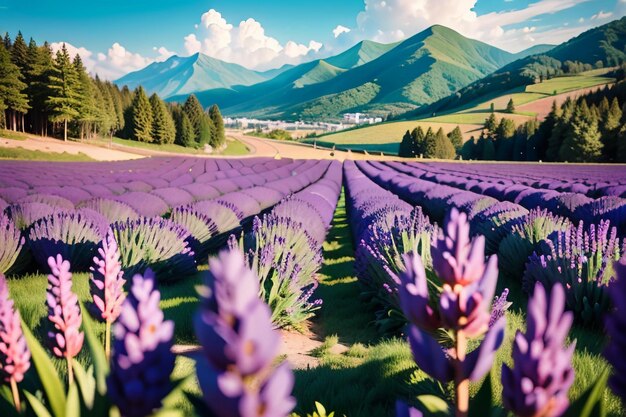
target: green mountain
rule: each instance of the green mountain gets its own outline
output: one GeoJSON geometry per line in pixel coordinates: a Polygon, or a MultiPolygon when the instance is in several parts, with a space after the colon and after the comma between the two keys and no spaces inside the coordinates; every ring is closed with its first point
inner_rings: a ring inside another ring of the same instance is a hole
{"type": "Polygon", "coordinates": [[[544,44],[540,44],[531,47],[513,55],[516,60],[522,59],[532,55],[543,54],[555,48],[557,46],[555,45],[544,44]]]}
{"type": "MultiPolygon", "coordinates": [[[[500,68],[514,59],[514,55],[481,42],[469,39],[448,28],[436,25],[398,44],[384,45],[368,42],[362,42],[344,53],[328,59],[300,65],[284,72],[271,80],[247,87],[234,87],[229,90],[217,89],[195,93],[204,106],[217,102],[226,114],[230,115],[298,119],[340,118],[341,113],[351,111],[367,111],[373,114],[385,114],[391,111],[403,111],[436,101],[500,68]]],[[[170,98],[177,101],[185,100],[183,95],[170,98]]]]}
{"type": "Polygon", "coordinates": [[[484,96],[492,95],[504,91],[533,84],[547,77],[570,72],[572,67],[587,67],[600,65],[607,66],[617,66],[626,61],[626,17],[592,29],[560,45],[538,54],[534,54],[515,61],[499,69],[492,74],[427,107],[418,110],[419,115],[445,111],[461,106],[484,96]]]}
{"type": "Polygon", "coordinates": [[[174,95],[185,94],[211,89],[222,88],[229,88],[236,85],[252,85],[274,77],[290,67],[286,66],[276,70],[272,70],[264,73],[250,70],[239,65],[225,62],[199,53],[197,53],[189,57],[183,57],[173,56],[163,62],[155,62],[141,70],[130,73],[114,82],[120,86],[127,85],[131,90],[140,85],[150,94],[155,93],[164,98],[174,95]]]}

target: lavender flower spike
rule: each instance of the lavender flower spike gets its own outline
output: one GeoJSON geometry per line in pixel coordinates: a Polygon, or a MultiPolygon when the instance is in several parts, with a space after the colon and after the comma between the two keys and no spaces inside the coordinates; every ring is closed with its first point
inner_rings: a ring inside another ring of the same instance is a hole
{"type": "Polygon", "coordinates": [[[132,280],[133,285],[122,307],[121,314],[113,329],[115,337],[111,362],[111,371],[107,379],[108,395],[124,417],[145,417],[161,406],[162,400],[173,388],[169,378],[174,367],[175,357],[171,351],[174,326],[173,321],[164,321],[164,315],[159,306],[161,293],[155,288],[155,276],[149,268],[143,276],[135,275],[132,280]]]}
{"type": "Polygon", "coordinates": [[[48,276],[47,298],[48,310],[48,318],[54,327],[48,334],[54,355],[67,360],[68,368],[68,381],[73,381],[71,361],[80,351],[83,345],[84,333],[79,330],[82,323],[82,319],[77,296],[72,291],[72,278],[69,261],[63,259],[60,254],[55,257],[48,257],[48,264],[52,273],[48,276]]]}
{"type": "Polygon", "coordinates": [[[295,405],[291,392],[294,382],[293,373],[286,362],[274,369],[273,363],[278,353],[279,335],[272,327],[271,310],[259,297],[259,279],[247,266],[243,253],[238,249],[220,252],[219,257],[208,260],[210,269],[202,295],[201,308],[195,318],[196,335],[203,347],[204,355],[197,362],[197,376],[207,404],[216,417],[287,417],[295,405]]]}
{"type": "Polygon", "coordinates": [[[572,367],[572,358],[575,347],[575,343],[564,349],[564,343],[573,321],[573,314],[565,311],[565,292],[561,284],[554,284],[549,299],[543,286],[537,282],[528,306],[527,330],[525,334],[518,332],[514,340],[513,353],[514,369],[502,365],[503,401],[505,407],[519,417],[560,417],[569,405],[567,393],[574,380],[574,371],[572,367]]]}
{"type": "Polygon", "coordinates": [[[102,243],[102,247],[98,249],[100,258],[94,257],[94,266],[90,267],[91,273],[90,285],[93,298],[92,311],[96,314],[98,319],[105,321],[106,325],[105,334],[105,351],[107,358],[110,357],[110,332],[111,324],[117,319],[121,312],[122,304],[125,298],[123,287],[126,281],[123,278],[123,273],[121,268],[120,253],[113,232],[110,228],[102,243]]]}
{"type": "Polygon", "coordinates": [[[10,299],[6,280],[3,274],[0,274],[0,381],[8,382],[11,386],[15,406],[19,413],[21,408],[17,384],[23,380],[25,372],[30,368],[30,352],[26,343],[22,330],[20,316],[18,311],[14,309],[14,302],[10,299]]]}
{"type": "Polygon", "coordinates": [[[614,264],[617,278],[609,288],[609,293],[614,309],[607,317],[605,323],[607,332],[610,336],[610,342],[605,350],[604,354],[608,361],[613,366],[613,372],[609,380],[609,385],[613,391],[621,398],[623,403],[626,404],[626,363],[623,358],[626,347],[626,258],[623,258],[614,264]]]}

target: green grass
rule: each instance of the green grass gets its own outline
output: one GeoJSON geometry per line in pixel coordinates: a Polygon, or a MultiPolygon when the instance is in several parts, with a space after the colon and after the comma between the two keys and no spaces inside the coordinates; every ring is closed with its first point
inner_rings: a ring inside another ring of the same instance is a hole
{"type": "Polygon", "coordinates": [[[95,160],[82,153],[74,154],[65,153],[44,152],[37,150],[27,150],[20,147],[16,148],[8,148],[0,147],[0,159],[21,160],[53,161],[59,161],[63,162],[74,161],[93,161],[95,160]]]}
{"type": "Polygon", "coordinates": [[[613,78],[590,75],[575,75],[577,76],[562,77],[558,77],[547,80],[542,83],[526,86],[526,92],[533,93],[539,93],[548,95],[552,95],[554,91],[558,94],[605,84],[611,83],[615,81],[613,78]]]}
{"type": "Polygon", "coordinates": [[[0,138],[6,139],[17,140],[26,140],[29,136],[29,134],[20,132],[17,132],[5,129],[0,129],[0,138]]]}
{"type": "MultiPolygon", "coordinates": [[[[202,150],[184,147],[176,144],[161,144],[142,142],[114,137],[112,142],[116,144],[136,148],[149,150],[193,155],[204,154],[202,150]]],[[[97,141],[99,144],[108,146],[109,142],[109,138],[102,138],[97,141]]]]}
{"type": "Polygon", "coordinates": [[[250,153],[250,149],[242,142],[233,138],[227,138],[226,145],[228,146],[219,154],[225,156],[237,156],[246,155],[250,153]]]}

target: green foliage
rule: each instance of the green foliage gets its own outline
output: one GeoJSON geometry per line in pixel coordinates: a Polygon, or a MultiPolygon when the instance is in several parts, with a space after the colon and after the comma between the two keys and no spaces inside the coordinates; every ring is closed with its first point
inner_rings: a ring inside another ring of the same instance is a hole
{"type": "Polygon", "coordinates": [[[441,128],[435,133],[429,127],[424,140],[424,157],[428,158],[445,159],[453,159],[456,155],[455,149],[450,140],[443,132],[441,128]]]}
{"type": "Polygon", "coordinates": [[[497,124],[495,113],[492,112],[489,116],[485,121],[484,126],[484,128],[489,134],[494,135],[496,134],[497,124]]]}
{"type": "Polygon", "coordinates": [[[152,107],[142,87],[138,87],[135,92],[131,110],[132,118],[132,139],[144,142],[154,142],[153,133],[153,120],[154,122],[152,107]]]}
{"type": "Polygon", "coordinates": [[[173,119],[164,102],[155,94],[150,97],[150,101],[153,117],[153,129],[152,136],[157,143],[162,144],[173,144],[176,137],[176,128],[173,119]]]}
{"type": "Polygon", "coordinates": [[[79,117],[80,92],[79,94],[79,77],[74,66],[72,64],[65,45],[57,52],[49,79],[49,84],[50,94],[47,100],[47,106],[49,107],[51,116],[50,120],[64,123],[64,139],[67,140],[67,123],[79,117]]]}
{"type": "Polygon", "coordinates": [[[595,114],[591,112],[584,99],[581,105],[576,106],[572,118],[571,123],[567,131],[563,142],[559,151],[560,160],[574,162],[598,162],[602,154],[602,146],[601,137],[598,124],[598,120],[595,114]]]}
{"type": "Polygon", "coordinates": [[[212,105],[209,110],[209,116],[212,122],[214,129],[214,133],[211,142],[211,146],[217,147],[225,143],[226,138],[225,135],[225,131],[223,119],[219,107],[216,105],[212,105]]]}
{"type": "Polygon", "coordinates": [[[512,97],[508,102],[506,108],[505,112],[507,113],[511,113],[511,114],[515,112],[515,107],[514,102],[512,97]]]}
{"type": "Polygon", "coordinates": [[[459,153],[463,145],[463,138],[461,130],[459,126],[457,126],[449,133],[448,134],[448,138],[449,138],[457,153],[459,153]]]}

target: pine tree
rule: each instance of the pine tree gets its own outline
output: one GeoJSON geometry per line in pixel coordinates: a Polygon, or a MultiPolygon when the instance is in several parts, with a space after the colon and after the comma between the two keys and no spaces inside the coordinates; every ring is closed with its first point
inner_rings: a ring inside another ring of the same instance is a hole
{"type": "Polygon", "coordinates": [[[489,117],[485,120],[484,129],[492,136],[496,134],[497,124],[495,113],[492,112],[489,117]]]}
{"type": "Polygon", "coordinates": [[[494,139],[495,143],[494,144],[496,152],[495,159],[501,161],[508,161],[513,160],[514,137],[516,128],[515,124],[512,119],[502,118],[496,130],[496,134],[494,139]]]}
{"type": "Polygon", "coordinates": [[[560,112],[556,116],[554,125],[550,136],[548,140],[548,146],[546,152],[546,160],[552,162],[560,161],[560,150],[566,135],[570,127],[569,123],[573,113],[574,107],[574,102],[568,97],[562,107],[560,112]]]}
{"type": "Polygon", "coordinates": [[[424,137],[423,144],[424,142],[423,158],[434,158],[437,151],[437,140],[435,132],[429,127],[424,137]]]}
{"type": "Polygon", "coordinates": [[[514,103],[513,98],[510,98],[510,99],[507,104],[506,109],[506,113],[511,113],[511,114],[515,112],[515,107],[514,103]]]}
{"type": "Polygon", "coordinates": [[[546,153],[548,148],[549,138],[551,137],[553,129],[557,119],[560,115],[560,111],[555,101],[553,101],[551,111],[543,122],[539,127],[536,132],[529,140],[527,146],[527,160],[534,161],[546,160],[546,153]]]}
{"type": "Polygon", "coordinates": [[[595,162],[599,160],[602,154],[602,148],[601,135],[598,126],[598,121],[587,105],[585,99],[580,104],[576,106],[571,120],[570,127],[567,133],[560,150],[559,155],[562,161],[575,162],[595,162]]]}
{"type": "Polygon", "coordinates": [[[170,144],[174,142],[176,135],[176,130],[174,122],[171,115],[164,102],[154,93],[150,98],[150,103],[152,107],[153,121],[153,137],[156,142],[160,144],[170,144]]]}
{"type": "Polygon", "coordinates": [[[153,120],[152,108],[143,88],[140,86],[135,90],[135,94],[132,106],[132,139],[143,142],[153,142],[152,132],[153,120]]]}
{"type": "Polygon", "coordinates": [[[409,130],[407,130],[400,143],[399,147],[399,151],[398,155],[401,157],[407,157],[405,158],[415,157],[412,154],[413,145],[413,141],[412,136],[409,130]]]}
{"type": "Polygon", "coordinates": [[[601,116],[602,123],[600,125],[601,134],[603,146],[603,160],[607,162],[615,161],[617,152],[619,131],[621,126],[621,120],[623,115],[616,96],[614,97],[610,105],[607,109],[601,116]]]}
{"type": "Polygon", "coordinates": [[[439,159],[454,159],[456,155],[455,149],[450,140],[444,133],[442,128],[440,128],[435,135],[435,151],[432,157],[439,159]]]}
{"type": "Polygon", "coordinates": [[[52,53],[48,45],[38,46],[31,37],[28,48],[28,54],[27,67],[25,75],[25,81],[27,85],[25,92],[32,108],[27,115],[29,128],[32,132],[36,132],[42,136],[47,134],[48,119],[46,102],[50,94],[49,83],[49,77],[53,66],[52,53]]]}
{"type": "Polygon", "coordinates": [[[472,136],[469,140],[464,143],[461,149],[460,153],[463,160],[471,160],[476,159],[475,149],[476,145],[476,141],[474,137],[472,136]]]}
{"type": "Polygon", "coordinates": [[[197,144],[194,139],[195,136],[193,126],[185,112],[179,106],[175,105],[172,109],[172,112],[176,127],[176,136],[175,143],[185,147],[195,147],[197,144]]]}
{"type": "Polygon", "coordinates": [[[449,138],[457,153],[460,152],[461,149],[463,145],[463,138],[461,130],[459,126],[457,126],[448,134],[448,138],[449,138]]]}
{"type": "Polygon", "coordinates": [[[423,157],[426,151],[425,146],[425,133],[420,125],[411,132],[412,142],[411,154],[415,157],[423,157]]]}
{"type": "Polygon", "coordinates": [[[209,116],[212,122],[214,134],[214,136],[211,141],[211,146],[218,147],[225,143],[226,138],[225,135],[225,131],[223,119],[219,107],[216,105],[212,105],[209,110],[209,116]]]}
{"type": "Polygon", "coordinates": [[[4,113],[4,110],[8,110],[9,115],[6,119],[8,127],[13,130],[17,130],[17,115],[25,113],[29,108],[27,97],[24,93],[26,86],[22,81],[22,76],[18,68],[11,60],[9,52],[5,48],[3,44],[0,48],[0,108],[4,113]]]}
{"type": "Polygon", "coordinates": [[[117,117],[111,93],[106,83],[102,81],[96,76],[95,83],[96,90],[101,101],[97,101],[98,105],[98,123],[99,131],[105,135],[109,135],[112,139],[113,134],[116,129],[117,123],[117,117]]]}
{"type": "Polygon", "coordinates": [[[47,104],[50,110],[50,120],[54,122],[63,122],[64,141],[67,141],[68,123],[79,116],[79,112],[78,75],[70,60],[65,44],[63,44],[62,48],[57,52],[49,79],[50,94],[47,101],[47,104]]]}
{"type": "Polygon", "coordinates": [[[78,104],[77,108],[78,112],[79,136],[81,140],[91,131],[91,126],[98,120],[98,105],[96,90],[92,80],[87,73],[85,68],[79,55],[74,56],[73,66],[78,77],[77,90],[77,94],[78,104]]]}
{"type": "Polygon", "coordinates": [[[482,152],[482,160],[487,161],[491,161],[495,160],[496,156],[496,152],[494,142],[491,138],[485,138],[484,140],[482,152]]]}
{"type": "Polygon", "coordinates": [[[187,116],[194,127],[195,141],[199,143],[210,143],[210,127],[208,133],[208,138],[206,137],[207,133],[202,131],[203,128],[207,130],[207,125],[203,126],[203,120],[206,116],[202,107],[202,106],[195,95],[191,93],[186,100],[183,106],[183,111],[187,116]],[[201,138],[204,133],[205,136],[201,138]]]}

